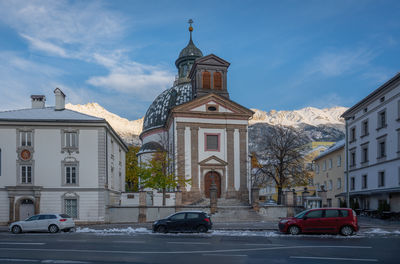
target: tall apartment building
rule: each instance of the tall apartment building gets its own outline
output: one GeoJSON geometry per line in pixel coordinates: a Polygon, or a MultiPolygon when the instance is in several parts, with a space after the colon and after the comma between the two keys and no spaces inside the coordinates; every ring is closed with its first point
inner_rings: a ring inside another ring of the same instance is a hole
{"type": "Polygon", "coordinates": [[[400,212],[400,72],[359,102],[349,109],[342,115],[346,120],[348,150],[349,174],[349,187],[350,197],[353,203],[358,203],[361,209],[373,209],[371,210],[383,209],[388,210],[388,204],[391,211],[400,212]]]}

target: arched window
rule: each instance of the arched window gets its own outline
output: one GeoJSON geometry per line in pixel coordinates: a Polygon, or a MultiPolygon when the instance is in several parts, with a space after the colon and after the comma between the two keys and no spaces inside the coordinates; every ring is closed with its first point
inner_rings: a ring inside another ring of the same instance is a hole
{"type": "Polygon", "coordinates": [[[206,71],[205,70],[202,74],[202,77],[203,89],[210,89],[211,87],[211,77],[210,72],[206,71]]]}
{"type": "Polygon", "coordinates": [[[222,76],[220,72],[216,72],[213,74],[214,80],[214,86],[215,90],[222,90],[222,76]]]}

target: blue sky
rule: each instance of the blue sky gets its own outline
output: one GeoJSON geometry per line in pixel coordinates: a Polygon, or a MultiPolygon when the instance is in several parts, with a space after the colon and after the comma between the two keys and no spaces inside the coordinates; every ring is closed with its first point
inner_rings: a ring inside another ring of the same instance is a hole
{"type": "Polygon", "coordinates": [[[191,17],[194,21],[193,39],[204,55],[213,53],[230,62],[228,85],[231,99],[247,107],[265,110],[292,110],[310,106],[318,107],[351,106],[400,71],[400,1],[337,0],[332,1],[173,1],[23,1],[0,0],[0,110],[5,110],[30,107],[30,94],[46,94],[48,106],[54,104],[53,91],[57,86],[67,94],[67,102],[78,103],[96,102],[118,115],[131,119],[141,118],[154,98],[172,85],[176,71],[174,63],[180,51],[188,42],[187,20],[191,17]]]}

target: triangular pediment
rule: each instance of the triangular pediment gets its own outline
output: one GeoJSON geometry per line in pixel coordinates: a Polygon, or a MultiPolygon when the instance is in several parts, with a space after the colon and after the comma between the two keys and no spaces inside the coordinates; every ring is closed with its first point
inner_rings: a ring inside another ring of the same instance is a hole
{"type": "Polygon", "coordinates": [[[199,162],[199,165],[203,166],[206,165],[223,166],[226,166],[228,163],[219,158],[214,155],[207,158],[202,161],[199,162]]]}
{"type": "Polygon", "coordinates": [[[232,101],[226,98],[216,94],[212,93],[211,94],[195,99],[187,103],[174,107],[172,110],[173,113],[187,113],[189,112],[194,114],[197,113],[213,115],[238,115],[249,118],[254,114],[251,110],[232,101]],[[213,106],[216,108],[214,111],[210,111],[208,107],[213,106]]]}
{"type": "Polygon", "coordinates": [[[229,67],[230,63],[217,56],[213,54],[209,54],[209,55],[196,59],[195,63],[201,65],[205,65],[222,66],[229,67]]]}

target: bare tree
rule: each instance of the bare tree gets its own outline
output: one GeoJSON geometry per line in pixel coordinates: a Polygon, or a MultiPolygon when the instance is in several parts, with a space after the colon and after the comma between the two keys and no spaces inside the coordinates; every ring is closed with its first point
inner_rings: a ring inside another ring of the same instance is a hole
{"type": "Polygon", "coordinates": [[[265,138],[266,142],[266,148],[264,152],[256,158],[259,160],[259,167],[255,173],[258,174],[257,178],[257,182],[264,183],[271,181],[275,183],[278,190],[278,204],[281,204],[282,200],[282,192],[283,188],[288,188],[306,183],[311,176],[305,167],[303,156],[306,149],[306,140],[298,131],[291,127],[279,126],[272,127],[272,128],[265,138]]]}

